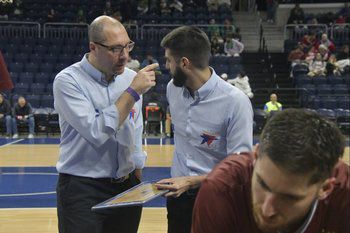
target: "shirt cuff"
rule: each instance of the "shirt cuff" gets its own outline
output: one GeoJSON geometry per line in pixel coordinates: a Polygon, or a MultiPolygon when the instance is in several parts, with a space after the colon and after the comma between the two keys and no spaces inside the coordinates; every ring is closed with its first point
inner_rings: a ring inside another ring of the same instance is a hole
{"type": "Polygon", "coordinates": [[[135,154],[137,153],[134,153],[133,155],[135,163],[135,169],[143,169],[145,165],[145,160],[146,162],[147,155],[145,151],[144,151],[140,153],[135,154]]]}
{"type": "Polygon", "coordinates": [[[113,130],[113,134],[114,133],[118,130],[119,122],[119,113],[117,108],[114,104],[102,110],[103,115],[105,123],[105,126],[109,129],[113,130]]]}

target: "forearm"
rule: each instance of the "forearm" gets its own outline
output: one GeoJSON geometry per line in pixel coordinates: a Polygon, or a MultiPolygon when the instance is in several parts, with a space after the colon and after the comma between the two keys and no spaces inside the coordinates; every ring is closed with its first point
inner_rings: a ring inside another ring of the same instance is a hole
{"type": "Polygon", "coordinates": [[[119,98],[116,102],[115,104],[118,110],[119,114],[119,123],[118,127],[120,127],[123,123],[130,113],[130,111],[134,105],[135,104],[135,100],[133,96],[126,92],[124,92],[119,98]]]}
{"type": "Polygon", "coordinates": [[[190,188],[190,189],[194,189],[199,188],[202,182],[207,176],[207,174],[199,176],[191,176],[187,178],[189,178],[188,180],[190,188]]]}

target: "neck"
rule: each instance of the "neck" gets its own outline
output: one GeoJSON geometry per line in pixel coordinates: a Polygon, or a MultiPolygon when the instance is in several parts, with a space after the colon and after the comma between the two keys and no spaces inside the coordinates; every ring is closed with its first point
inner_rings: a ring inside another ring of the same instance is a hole
{"type": "Polygon", "coordinates": [[[90,53],[87,56],[87,60],[88,60],[90,64],[98,70],[105,75],[105,78],[108,83],[113,79],[114,75],[112,74],[107,74],[99,64],[97,61],[96,57],[94,56],[90,53]]]}
{"type": "Polygon", "coordinates": [[[204,68],[206,69],[200,70],[197,69],[193,71],[189,75],[186,84],[186,86],[190,92],[192,94],[203,86],[210,78],[212,73],[209,67],[204,68]]]}

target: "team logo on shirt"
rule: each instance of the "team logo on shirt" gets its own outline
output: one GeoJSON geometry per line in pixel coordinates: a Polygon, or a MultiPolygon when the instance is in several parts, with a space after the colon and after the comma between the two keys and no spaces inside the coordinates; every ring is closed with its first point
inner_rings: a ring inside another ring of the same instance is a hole
{"type": "Polygon", "coordinates": [[[201,136],[202,140],[201,144],[207,143],[208,146],[212,145],[211,144],[214,140],[218,140],[218,138],[214,135],[210,134],[206,132],[203,132],[201,136]]]}
{"type": "Polygon", "coordinates": [[[133,107],[130,111],[129,116],[129,120],[133,119],[134,121],[135,113],[136,112],[134,108],[133,107]]]}

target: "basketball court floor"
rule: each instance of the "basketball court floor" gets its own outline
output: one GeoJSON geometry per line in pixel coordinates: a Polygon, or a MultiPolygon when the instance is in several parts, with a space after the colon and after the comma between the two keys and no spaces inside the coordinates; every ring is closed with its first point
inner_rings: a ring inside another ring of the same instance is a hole
{"type": "MultiPolygon", "coordinates": [[[[8,139],[0,138],[0,233],[57,233],[56,201],[55,190],[58,175],[55,166],[58,157],[59,139],[55,138],[15,139],[8,139]]],[[[170,169],[174,147],[172,139],[158,139],[145,139],[143,149],[147,152],[148,157],[143,174],[143,180],[147,181],[165,178],[170,176],[170,169]]],[[[139,229],[139,233],[155,233],[166,232],[167,228],[166,219],[165,199],[159,196],[158,198],[146,204],[143,212],[139,229]]],[[[347,140],[347,146],[344,159],[349,164],[349,140],[347,140]]]]}

